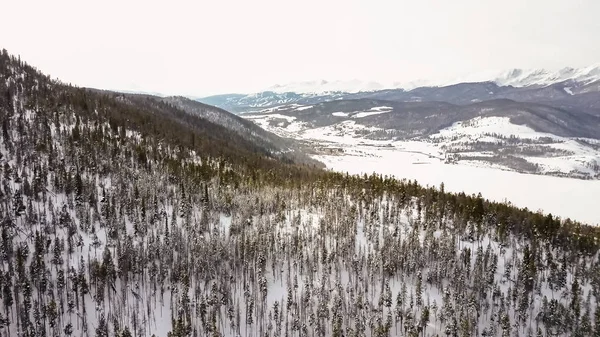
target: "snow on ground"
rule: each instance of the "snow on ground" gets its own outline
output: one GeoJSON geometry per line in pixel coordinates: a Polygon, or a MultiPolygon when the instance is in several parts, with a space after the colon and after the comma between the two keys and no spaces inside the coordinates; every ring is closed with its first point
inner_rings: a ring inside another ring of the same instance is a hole
{"type": "Polygon", "coordinates": [[[294,135],[304,129],[305,129],[305,123],[297,121],[295,117],[281,114],[269,114],[267,115],[249,115],[244,117],[252,121],[264,129],[275,133],[281,136],[286,137],[290,137],[294,138],[294,135]],[[274,132],[275,129],[278,132],[274,132]],[[275,124],[276,126],[271,125],[275,124]]]}
{"type": "MultiPolygon", "coordinates": [[[[569,158],[561,157],[530,157],[526,159],[530,162],[539,165],[543,173],[562,172],[578,172],[592,176],[596,173],[591,169],[585,165],[591,161],[585,159],[578,156],[569,156],[569,158]]],[[[593,158],[590,160],[594,160],[593,158]]]]}
{"type": "Polygon", "coordinates": [[[364,132],[371,132],[381,130],[381,129],[373,127],[368,127],[358,124],[354,121],[344,121],[334,125],[305,130],[298,133],[297,138],[312,140],[318,139],[320,141],[337,144],[353,145],[365,142],[360,138],[360,134],[364,132]]]}
{"type": "MultiPolygon", "coordinates": [[[[438,142],[439,146],[449,151],[471,146],[476,142],[488,142],[503,145],[507,138],[513,137],[537,142],[540,144],[519,145],[520,150],[534,150],[541,145],[559,152],[546,155],[517,155],[533,164],[538,164],[540,173],[558,173],[571,174],[592,177],[597,173],[591,168],[596,164],[600,163],[600,152],[585,144],[575,139],[556,136],[552,134],[538,132],[524,125],[518,125],[511,123],[508,117],[479,117],[463,122],[458,122],[429,137],[438,142]]],[[[471,150],[460,154],[465,154],[475,156],[480,154],[471,150]]]]}
{"type": "MultiPolygon", "coordinates": [[[[410,141],[376,141],[365,138],[370,133],[383,131],[383,129],[365,126],[352,120],[348,120],[324,127],[312,128],[307,123],[295,121],[295,117],[278,114],[267,115],[256,115],[247,117],[265,129],[283,136],[325,143],[329,146],[351,146],[363,144],[374,146],[394,147],[401,151],[416,151],[440,158],[457,153],[462,157],[458,164],[473,166],[514,170],[502,163],[492,163],[476,159],[486,157],[490,158],[498,153],[491,151],[482,151],[474,148],[481,142],[494,144],[499,148],[503,148],[508,139],[517,138],[528,140],[532,144],[513,144],[512,149],[517,152],[510,155],[524,159],[531,165],[537,165],[537,174],[569,175],[579,177],[593,177],[599,173],[593,170],[600,164],[600,152],[579,140],[537,132],[527,126],[512,124],[508,118],[495,117],[477,118],[463,122],[459,122],[427,138],[410,141]],[[529,151],[546,151],[545,148],[555,152],[547,154],[530,154],[529,151]]],[[[335,112],[336,116],[351,116],[351,113],[335,112]]],[[[385,107],[377,107],[370,110],[385,111],[385,107]]]]}
{"type": "Polygon", "coordinates": [[[266,108],[258,110],[254,110],[246,112],[245,114],[265,114],[292,109],[295,109],[299,111],[303,110],[304,106],[299,105],[301,104],[292,103],[292,104],[283,105],[279,105],[274,107],[266,108]]]}
{"type": "MultiPolygon", "coordinates": [[[[547,140],[543,145],[558,150],[564,150],[570,153],[559,156],[527,156],[526,161],[540,165],[540,173],[562,173],[577,172],[593,174],[590,164],[600,163],[600,152],[578,140],[537,132],[526,126],[512,124],[508,118],[495,117],[479,118],[455,124],[427,138],[407,141],[381,141],[364,138],[365,133],[383,130],[362,125],[353,120],[348,120],[326,127],[313,128],[295,121],[295,117],[274,114],[249,117],[256,123],[270,131],[288,137],[312,141],[327,147],[343,149],[343,155],[319,155],[314,158],[325,163],[329,169],[352,173],[377,173],[393,175],[399,178],[415,179],[423,184],[434,185],[445,184],[447,190],[456,192],[477,193],[481,192],[486,198],[500,202],[508,201],[520,207],[527,207],[532,210],[542,210],[564,218],[569,217],[576,220],[600,225],[600,213],[596,212],[597,197],[600,193],[600,180],[584,180],[541,175],[516,173],[501,164],[468,159],[460,161],[456,164],[445,164],[447,147],[476,141],[499,142],[512,136],[533,141],[547,140]],[[286,126],[272,126],[267,121],[272,118],[286,119],[290,124],[286,126]]],[[[492,157],[494,152],[472,151],[469,155],[483,157],[492,157]]],[[[349,116],[349,113],[338,112],[339,116],[349,116]]],[[[595,145],[596,140],[584,140],[595,145]]]]}
{"type": "Polygon", "coordinates": [[[374,115],[386,113],[390,112],[394,109],[392,107],[382,106],[379,107],[373,107],[369,109],[364,111],[344,112],[334,112],[333,111],[332,116],[339,117],[345,117],[358,118],[362,118],[374,115]]]}
{"type": "Polygon", "coordinates": [[[281,114],[268,114],[270,115],[262,116],[246,116],[247,119],[250,119],[257,123],[261,123],[263,124],[273,119],[285,119],[286,121],[291,122],[295,120],[296,118],[292,116],[289,116],[281,114]]]}
{"type": "Polygon", "coordinates": [[[317,159],[325,163],[329,169],[355,174],[375,172],[418,181],[419,183],[438,187],[443,181],[446,191],[472,193],[481,193],[486,198],[500,202],[509,201],[516,206],[528,208],[535,211],[540,210],[565,218],[569,218],[600,226],[600,214],[597,210],[597,197],[600,193],[600,181],[594,181],[519,173],[490,168],[461,165],[444,164],[441,160],[430,157],[421,153],[397,151],[399,149],[371,148],[362,147],[363,151],[368,151],[372,156],[362,156],[358,154],[361,149],[357,148],[355,153],[342,156],[318,156],[317,159]]]}
{"type": "Polygon", "coordinates": [[[537,132],[525,125],[518,125],[511,123],[509,117],[477,117],[468,121],[454,123],[452,126],[441,130],[436,134],[432,135],[431,138],[438,138],[445,137],[450,138],[456,136],[464,136],[474,140],[490,134],[496,134],[504,137],[517,136],[521,138],[536,139],[543,137],[558,138],[551,134],[541,133],[537,132]]]}
{"type": "Polygon", "coordinates": [[[334,116],[339,117],[348,117],[349,113],[343,112],[335,112],[331,114],[334,116]]]}
{"type": "Polygon", "coordinates": [[[393,107],[382,106],[380,107],[374,107],[366,111],[357,113],[353,115],[352,114],[352,118],[363,118],[368,116],[380,114],[385,113],[387,113],[393,110],[393,107]]]}

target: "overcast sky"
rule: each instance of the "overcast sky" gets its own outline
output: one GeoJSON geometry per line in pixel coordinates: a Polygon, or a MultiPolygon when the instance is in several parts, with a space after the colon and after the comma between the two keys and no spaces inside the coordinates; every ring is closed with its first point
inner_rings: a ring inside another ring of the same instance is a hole
{"type": "Polygon", "coordinates": [[[338,80],[357,79],[389,82],[455,77],[492,69],[581,67],[600,62],[600,0],[594,0],[388,0],[355,1],[351,0],[254,0],[144,1],[112,0],[94,1],[68,0],[15,0],[3,2],[0,23],[0,46],[54,77],[82,86],[201,96],[218,93],[257,91],[275,84],[317,79],[338,80]]]}

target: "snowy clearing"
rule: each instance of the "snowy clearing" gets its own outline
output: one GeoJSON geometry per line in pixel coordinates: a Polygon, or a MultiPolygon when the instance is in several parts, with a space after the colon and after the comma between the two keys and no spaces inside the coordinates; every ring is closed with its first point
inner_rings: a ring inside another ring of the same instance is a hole
{"type": "Polygon", "coordinates": [[[468,121],[455,123],[451,126],[442,130],[436,134],[432,135],[431,138],[450,137],[454,136],[473,137],[481,137],[487,134],[495,134],[506,137],[515,136],[522,138],[531,138],[536,139],[540,137],[548,137],[553,138],[557,137],[551,134],[540,133],[535,131],[529,127],[524,125],[518,125],[511,123],[510,119],[506,117],[477,117],[468,121]]]}
{"type": "Polygon", "coordinates": [[[393,107],[382,106],[380,107],[374,107],[370,109],[367,111],[357,113],[353,115],[352,114],[352,118],[362,118],[370,116],[375,115],[386,113],[387,113],[393,110],[393,107]]]}
{"type": "Polygon", "coordinates": [[[339,117],[348,117],[349,113],[343,112],[335,112],[331,114],[334,116],[339,117]]]}

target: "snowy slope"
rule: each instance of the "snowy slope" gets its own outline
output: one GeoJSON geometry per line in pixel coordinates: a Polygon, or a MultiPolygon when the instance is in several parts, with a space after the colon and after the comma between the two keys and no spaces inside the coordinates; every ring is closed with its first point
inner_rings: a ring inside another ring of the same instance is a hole
{"type": "Polygon", "coordinates": [[[435,141],[440,148],[444,149],[446,153],[458,153],[464,158],[492,155],[492,151],[476,151],[480,144],[492,144],[491,149],[498,148],[505,153],[512,147],[517,148],[511,154],[523,159],[538,166],[538,173],[559,175],[564,174],[577,177],[594,177],[598,175],[597,167],[600,163],[600,151],[590,146],[588,142],[596,144],[596,140],[586,140],[574,138],[560,137],[550,134],[537,132],[524,125],[514,125],[509,118],[496,117],[478,118],[463,122],[458,122],[434,135],[428,137],[435,141]],[[510,143],[516,143],[514,146],[510,143]]]}
{"type": "Polygon", "coordinates": [[[580,82],[584,84],[600,80],[600,64],[595,65],[583,68],[564,68],[557,71],[550,71],[542,69],[522,70],[524,69],[514,69],[500,73],[492,80],[499,85],[511,85],[517,87],[524,87],[534,85],[546,86],[555,83],[563,82],[569,80],[580,82]]]}

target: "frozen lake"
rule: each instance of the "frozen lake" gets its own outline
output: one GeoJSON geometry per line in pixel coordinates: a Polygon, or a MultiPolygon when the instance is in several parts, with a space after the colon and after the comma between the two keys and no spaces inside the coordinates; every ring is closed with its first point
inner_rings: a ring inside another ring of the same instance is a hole
{"type": "Polygon", "coordinates": [[[403,152],[393,148],[389,149],[357,146],[355,150],[372,154],[372,156],[364,156],[351,154],[340,156],[317,156],[316,158],[326,164],[329,169],[354,174],[375,172],[418,181],[422,185],[438,186],[443,182],[447,191],[456,192],[464,191],[469,194],[481,192],[485,198],[496,201],[509,201],[516,206],[525,207],[535,211],[539,210],[564,218],[568,218],[595,225],[600,225],[600,180],[583,180],[540,175],[524,174],[492,168],[446,164],[439,160],[422,154],[403,152]]]}

